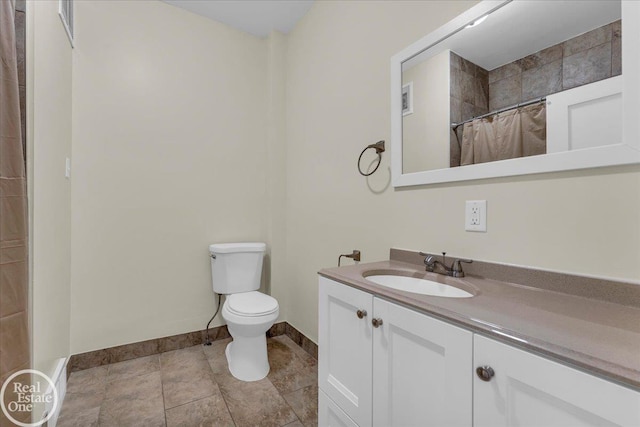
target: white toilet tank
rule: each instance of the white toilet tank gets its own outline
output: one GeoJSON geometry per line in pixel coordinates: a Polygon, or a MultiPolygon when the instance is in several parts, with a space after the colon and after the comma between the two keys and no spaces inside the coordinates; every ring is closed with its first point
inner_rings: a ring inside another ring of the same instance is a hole
{"type": "Polygon", "coordinates": [[[211,257],[212,280],[214,292],[221,294],[231,294],[258,290],[261,282],[263,258],[266,250],[266,243],[225,243],[223,244],[213,244],[209,246],[211,257]]]}

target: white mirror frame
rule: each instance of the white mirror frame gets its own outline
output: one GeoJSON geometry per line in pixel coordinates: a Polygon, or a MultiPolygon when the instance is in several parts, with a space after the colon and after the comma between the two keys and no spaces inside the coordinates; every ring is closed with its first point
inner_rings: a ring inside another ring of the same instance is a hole
{"type": "Polygon", "coordinates": [[[409,173],[402,173],[402,109],[401,105],[402,63],[421,52],[435,46],[440,42],[479,18],[514,0],[485,0],[460,15],[441,27],[399,52],[391,58],[391,149],[392,183],[394,187],[399,187],[520,175],[640,163],[640,1],[622,0],[623,35],[622,39],[623,113],[623,143],[598,147],[534,156],[459,167],[409,173]]]}

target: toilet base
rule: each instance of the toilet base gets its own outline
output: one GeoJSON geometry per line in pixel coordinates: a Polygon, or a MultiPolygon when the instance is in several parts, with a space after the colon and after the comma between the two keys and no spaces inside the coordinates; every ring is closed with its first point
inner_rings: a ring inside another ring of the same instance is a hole
{"type": "Polygon", "coordinates": [[[270,369],[268,361],[266,339],[266,335],[263,334],[259,336],[234,338],[232,342],[226,346],[225,353],[228,364],[229,370],[234,377],[242,381],[257,381],[266,377],[270,369]]]}

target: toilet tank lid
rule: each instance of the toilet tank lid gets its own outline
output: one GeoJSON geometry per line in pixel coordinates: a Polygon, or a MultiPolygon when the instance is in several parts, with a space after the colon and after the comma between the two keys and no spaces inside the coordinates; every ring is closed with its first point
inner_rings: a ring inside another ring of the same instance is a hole
{"type": "Polygon", "coordinates": [[[254,243],[248,242],[250,243],[229,243],[213,244],[209,246],[209,250],[211,254],[218,253],[227,253],[250,252],[265,252],[266,248],[266,243],[252,242],[254,243]]]}

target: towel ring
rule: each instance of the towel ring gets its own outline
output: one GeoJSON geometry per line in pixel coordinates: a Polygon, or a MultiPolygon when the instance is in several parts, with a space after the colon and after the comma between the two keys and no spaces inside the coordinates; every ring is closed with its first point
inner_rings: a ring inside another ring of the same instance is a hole
{"type": "Polygon", "coordinates": [[[381,163],[381,157],[382,159],[381,153],[385,151],[385,141],[381,140],[374,144],[367,145],[360,154],[357,165],[359,173],[364,176],[369,176],[373,174],[379,167],[381,163]],[[361,159],[364,153],[371,148],[375,149],[378,156],[378,162],[375,168],[371,172],[367,173],[362,172],[360,165],[361,159]]]}

